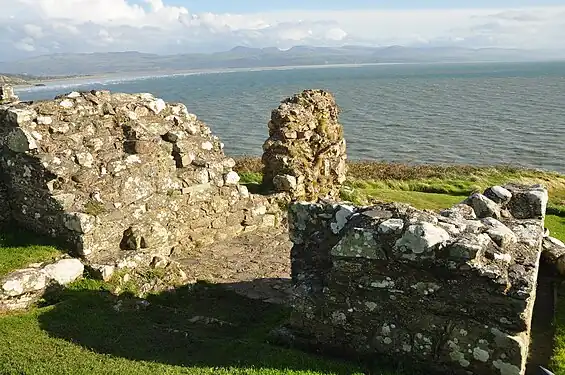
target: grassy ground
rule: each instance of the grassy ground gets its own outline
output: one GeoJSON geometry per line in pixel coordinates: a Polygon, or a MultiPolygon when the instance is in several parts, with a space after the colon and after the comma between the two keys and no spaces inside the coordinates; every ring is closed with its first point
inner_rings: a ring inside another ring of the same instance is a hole
{"type": "Polygon", "coordinates": [[[556,308],[557,312],[555,319],[556,332],[554,342],[554,354],[552,360],[551,366],[556,375],[565,375],[565,284],[562,284],[558,291],[558,304],[556,308]]]}
{"type": "Polygon", "coordinates": [[[138,300],[126,294],[117,297],[108,292],[110,285],[86,279],[75,284],[69,290],[48,299],[49,306],[35,309],[31,312],[0,317],[0,374],[202,374],[227,375],[242,374],[265,375],[299,374],[310,375],[335,374],[361,374],[359,367],[354,364],[329,360],[294,350],[267,344],[268,332],[282,322],[289,313],[284,308],[244,298],[213,285],[200,284],[147,298],[149,306],[142,306],[138,300]]]}
{"type": "Polygon", "coordinates": [[[6,228],[0,231],[0,278],[10,272],[16,269],[22,268],[32,263],[47,261],[62,254],[62,252],[47,239],[32,234],[27,231],[16,228],[6,228]]]}
{"type": "MultiPolygon", "coordinates": [[[[0,317],[0,374],[220,374],[260,374],[264,375],[295,374],[355,374],[388,375],[406,373],[398,369],[386,372],[384,365],[376,363],[369,365],[333,361],[310,354],[271,345],[266,342],[269,330],[283,322],[289,311],[283,308],[245,299],[212,285],[200,284],[192,288],[187,287],[148,298],[149,306],[143,306],[127,293],[117,297],[108,292],[112,288],[111,284],[89,280],[84,280],[76,283],[67,291],[49,296],[42,306],[25,313],[11,314],[0,317]]],[[[440,167],[427,166],[413,167],[386,164],[350,163],[350,175],[343,192],[344,197],[362,204],[373,200],[407,202],[419,208],[438,210],[459,202],[470,193],[488,186],[510,181],[535,183],[542,182],[550,187],[551,213],[545,222],[555,237],[565,240],[565,177],[545,172],[525,171],[510,168],[440,167]]],[[[51,257],[59,253],[54,246],[39,246],[39,241],[29,241],[30,236],[19,232],[9,232],[0,238],[0,275],[8,270],[51,257]]],[[[557,332],[553,368],[557,375],[565,375],[565,297],[560,300],[556,322],[557,332]]],[[[239,160],[237,168],[245,182],[256,185],[261,181],[260,164],[257,159],[239,160]]]]}

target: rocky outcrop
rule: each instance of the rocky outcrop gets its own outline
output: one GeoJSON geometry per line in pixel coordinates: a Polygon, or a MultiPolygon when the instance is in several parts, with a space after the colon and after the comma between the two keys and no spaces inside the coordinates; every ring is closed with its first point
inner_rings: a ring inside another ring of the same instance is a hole
{"type": "Polygon", "coordinates": [[[13,89],[11,86],[7,85],[0,85],[0,104],[4,104],[18,101],[19,99],[15,94],[13,89]]]}
{"type": "Polygon", "coordinates": [[[542,259],[552,266],[554,271],[560,276],[565,277],[565,244],[560,240],[550,236],[546,236],[543,240],[543,246],[542,259]]]}
{"type": "Polygon", "coordinates": [[[346,143],[343,137],[343,129],[338,120],[339,111],[334,98],[330,93],[320,90],[307,90],[283,101],[279,108],[273,111],[269,125],[269,139],[264,143],[262,160],[264,164],[263,179],[263,184],[267,187],[279,192],[285,192],[289,194],[291,199],[303,199],[315,201],[319,198],[338,197],[341,184],[345,181],[346,173],[346,143]]]}
{"type": "Polygon", "coordinates": [[[353,355],[386,355],[393,359],[421,364],[431,373],[452,374],[505,374],[523,375],[528,354],[530,330],[544,228],[547,192],[543,187],[504,186],[491,189],[439,214],[417,210],[404,204],[381,204],[369,207],[356,207],[328,202],[316,203],[295,203],[289,209],[290,236],[294,244],[291,255],[294,289],[293,312],[284,339],[296,343],[353,355]],[[496,191],[501,199],[493,200],[490,193],[496,191]]]}
{"type": "Polygon", "coordinates": [[[31,265],[29,267],[13,272],[6,276],[0,279],[0,311],[5,311],[23,309],[28,307],[40,298],[49,287],[65,286],[74,281],[83,275],[84,267],[80,260],[67,258],[63,258],[55,262],[31,265]]]}
{"type": "MultiPolygon", "coordinates": [[[[11,218],[10,208],[9,207],[4,175],[0,173],[0,228],[10,222],[11,218]]],[[[18,101],[18,97],[15,94],[12,87],[4,84],[0,84],[0,105],[14,102],[18,101]]],[[[0,79],[0,83],[2,82],[0,79]]]]}
{"type": "Polygon", "coordinates": [[[13,220],[31,230],[63,240],[74,254],[81,257],[104,277],[110,269],[148,265],[161,257],[167,257],[263,226],[280,224],[279,209],[274,201],[262,196],[254,196],[238,183],[239,177],[232,169],[235,160],[225,157],[221,141],[182,104],[170,104],[149,94],[129,94],[91,91],[70,93],[51,100],[32,103],[13,103],[0,106],[0,165],[13,220]]]}

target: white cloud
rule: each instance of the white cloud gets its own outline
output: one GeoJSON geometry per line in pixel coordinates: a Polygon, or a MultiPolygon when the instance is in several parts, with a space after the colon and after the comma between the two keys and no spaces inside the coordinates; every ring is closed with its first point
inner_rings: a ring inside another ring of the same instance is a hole
{"type": "Polygon", "coordinates": [[[24,38],[15,42],[14,43],[14,47],[19,50],[28,52],[32,52],[36,50],[35,49],[34,42],[32,38],[24,38]]]}
{"type": "Polygon", "coordinates": [[[565,27],[565,7],[545,7],[514,9],[403,10],[299,11],[253,14],[238,14],[192,13],[184,7],[170,5],[167,0],[144,0],[138,5],[129,0],[0,0],[0,45],[4,46],[2,59],[12,59],[31,55],[58,52],[87,52],[133,50],[158,53],[181,53],[201,51],[224,50],[240,45],[259,47],[275,46],[285,49],[300,44],[325,45],[359,44],[382,45],[457,45],[473,47],[489,47],[487,46],[565,49],[563,34],[565,27]]]}
{"type": "Polygon", "coordinates": [[[43,31],[41,27],[36,25],[30,24],[24,24],[23,29],[24,33],[33,38],[41,38],[43,35],[43,31]]]}

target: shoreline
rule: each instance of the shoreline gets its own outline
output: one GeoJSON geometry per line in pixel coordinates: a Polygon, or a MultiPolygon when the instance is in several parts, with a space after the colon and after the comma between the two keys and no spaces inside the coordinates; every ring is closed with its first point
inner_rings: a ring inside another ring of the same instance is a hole
{"type": "Polygon", "coordinates": [[[476,64],[503,64],[532,63],[529,61],[438,61],[434,62],[396,62],[333,64],[297,65],[270,66],[238,68],[198,69],[154,71],[155,70],[141,71],[118,72],[84,75],[73,77],[50,78],[43,80],[32,81],[25,84],[13,85],[14,89],[28,89],[38,87],[50,89],[49,83],[61,83],[77,81],[76,86],[97,83],[106,83],[116,79],[121,82],[134,81],[144,79],[166,78],[170,77],[185,76],[204,74],[219,74],[249,72],[268,71],[284,71],[289,70],[345,68],[358,68],[376,66],[423,65],[453,65],[476,64]],[[88,80],[94,80],[97,82],[88,82],[88,80]]]}

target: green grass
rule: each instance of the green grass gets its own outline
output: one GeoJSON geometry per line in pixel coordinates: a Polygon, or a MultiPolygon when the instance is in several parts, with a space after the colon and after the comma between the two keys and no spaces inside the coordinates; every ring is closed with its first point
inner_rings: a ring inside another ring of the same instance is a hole
{"type": "Polygon", "coordinates": [[[561,290],[561,294],[558,294],[558,299],[556,308],[555,325],[556,331],[554,341],[554,353],[551,365],[552,369],[556,375],[565,375],[565,291],[561,290]]]}
{"type": "Polygon", "coordinates": [[[110,285],[100,282],[84,279],[62,293],[48,298],[49,306],[35,309],[27,313],[9,315],[0,318],[0,374],[230,374],[276,375],[289,374],[318,375],[327,374],[361,374],[361,367],[352,363],[329,360],[299,351],[267,344],[268,332],[282,323],[289,313],[285,308],[244,298],[213,285],[202,284],[148,297],[149,306],[141,308],[136,299],[128,295],[115,296],[109,293],[110,285]],[[195,317],[206,317],[221,320],[225,325],[190,321],[195,317]],[[118,312],[114,307],[119,303],[121,307],[118,312]]]}
{"type": "MultiPolygon", "coordinates": [[[[387,190],[432,193],[467,196],[476,191],[481,191],[490,186],[509,183],[542,184],[548,188],[550,197],[549,212],[559,213],[565,216],[565,175],[554,172],[526,169],[502,165],[481,167],[465,165],[448,166],[440,165],[413,165],[366,161],[348,161],[348,180],[345,185],[355,190],[358,196],[370,196],[387,190]]],[[[261,158],[253,157],[241,157],[236,159],[236,170],[246,182],[256,184],[261,182],[261,175],[262,165],[261,158]]]]}
{"type": "Polygon", "coordinates": [[[488,187],[496,185],[511,183],[511,182],[529,184],[543,184],[549,189],[550,199],[549,205],[552,210],[565,212],[565,177],[558,176],[553,180],[544,172],[540,172],[537,176],[534,172],[528,173],[502,173],[495,169],[491,170],[485,170],[466,177],[459,176],[443,179],[438,177],[406,180],[368,180],[350,179],[346,182],[345,186],[358,191],[362,195],[367,196],[371,196],[376,193],[389,190],[398,191],[433,193],[452,195],[467,196],[477,191],[482,192],[488,187]]]}
{"type": "Polygon", "coordinates": [[[257,172],[243,172],[239,174],[240,176],[240,183],[243,184],[261,184],[262,182],[262,174],[257,172]]]}
{"type": "Polygon", "coordinates": [[[62,254],[62,252],[57,246],[50,244],[49,240],[18,228],[6,228],[0,232],[0,278],[8,273],[17,269],[25,267],[30,264],[49,260],[62,254]]]}

